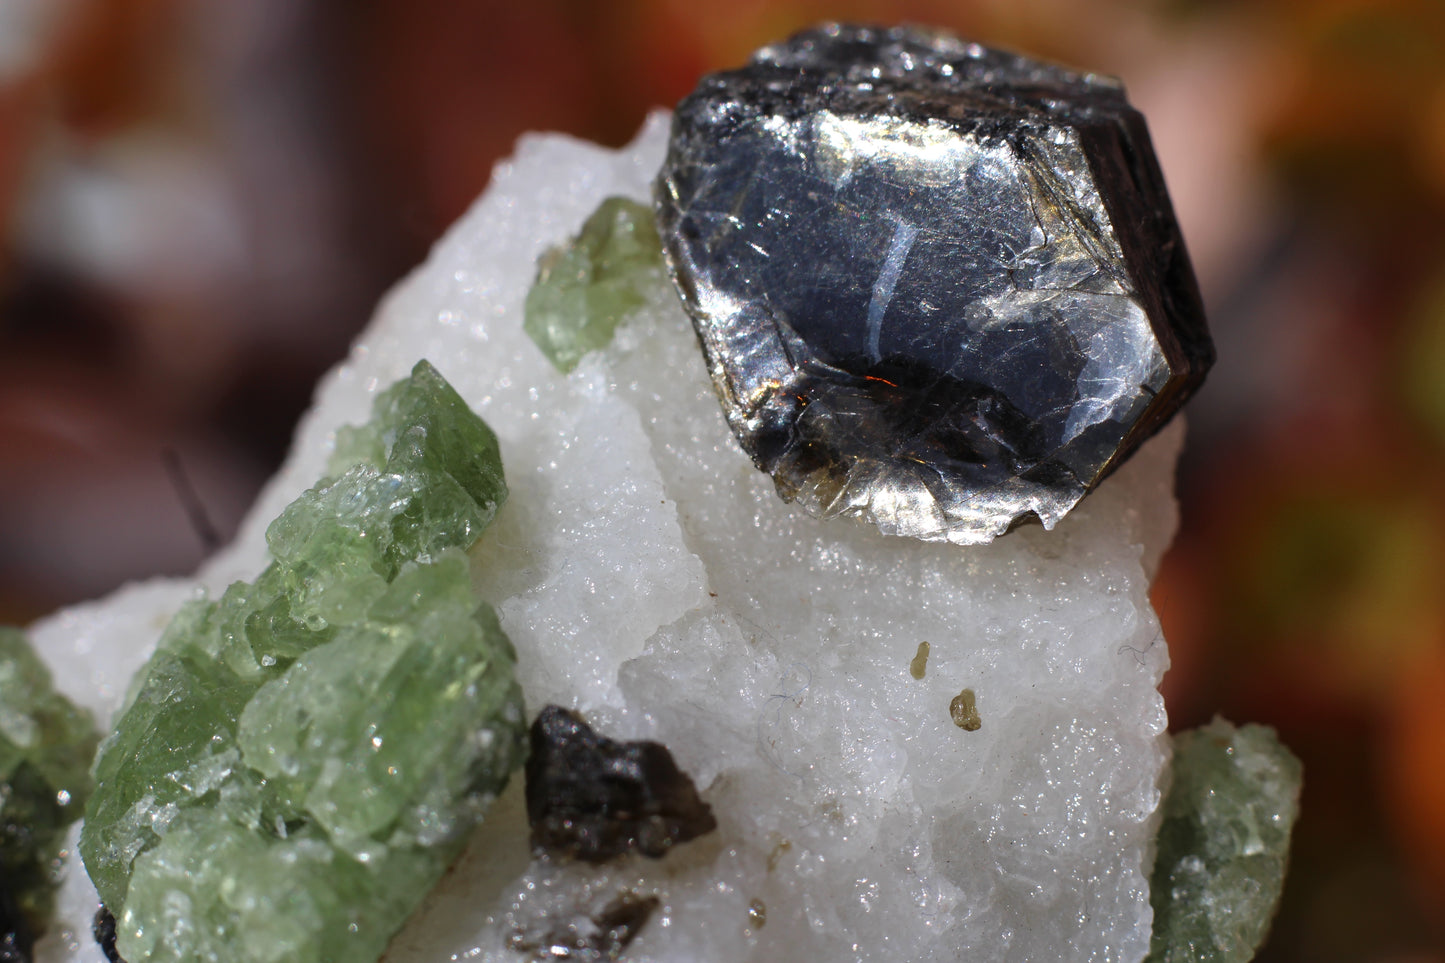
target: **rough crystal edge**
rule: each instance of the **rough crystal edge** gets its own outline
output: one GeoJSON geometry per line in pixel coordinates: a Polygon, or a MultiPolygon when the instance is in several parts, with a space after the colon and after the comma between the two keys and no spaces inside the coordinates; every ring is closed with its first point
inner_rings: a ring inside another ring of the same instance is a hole
{"type": "MultiPolygon", "coordinates": [[[[326,473],[339,428],[365,420],[374,394],[403,376],[421,357],[432,356],[445,377],[450,352],[427,350],[433,344],[444,344],[448,319],[432,317],[429,323],[440,333],[431,338],[408,335],[404,346],[396,340],[409,299],[428,296],[429,267],[478,233],[474,225],[497,218],[508,203],[504,186],[523,168],[543,156],[554,162],[558,153],[573,159],[577,181],[596,183],[600,166],[614,184],[613,191],[645,201],[652,178],[661,163],[671,112],[653,110],[630,145],[615,150],[562,133],[526,133],[519,138],[512,154],[495,164],[489,185],[433,245],[427,257],[385,294],[346,357],[317,381],[310,405],[297,424],[285,461],[261,490],[230,543],[206,560],[190,578],[153,578],[129,583],[102,597],[57,611],[33,624],[29,630],[39,652],[55,674],[58,690],[105,720],[118,708],[129,678],[149,659],[156,641],[177,610],[186,602],[218,595],[233,581],[254,579],[270,560],[264,530],[285,507],[326,473]],[[112,673],[73,674],[74,665],[93,665],[100,650],[124,653],[112,673]],[[133,646],[124,641],[137,636],[153,640],[146,646],[133,646]]],[[[55,929],[37,944],[36,963],[107,963],[89,933],[99,894],[74,856],[80,823],[71,826],[55,929]]],[[[574,233],[606,192],[601,186],[589,201],[562,196],[543,211],[553,228],[549,237],[530,238],[532,264],[545,248],[574,233]]],[[[539,351],[528,375],[545,384],[549,365],[539,351]]],[[[509,306],[518,319],[525,290],[509,306]]],[[[470,396],[467,403],[477,411],[479,399],[470,396]]]]}
{"type": "MultiPolygon", "coordinates": [[[[397,323],[394,310],[389,324],[382,324],[380,317],[362,336],[348,363],[341,368],[348,374],[339,385],[335,370],[318,388],[316,401],[320,407],[309,412],[301,427],[310,434],[299,433],[288,460],[288,466],[308,458],[313,465],[325,465],[327,425],[347,420],[353,416],[337,414],[348,402],[365,393],[365,379],[383,376],[389,360],[380,356],[381,350],[404,326],[397,323]],[[322,448],[305,450],[302,442],[322,448]]],[[[1108,483],[1079,512],[1118,513],[1122,530],[1142,531],[1144,569],[1153,570],[1168,539],[1137,520],[1140,512],[1152,517],[1162,513],[1172,520],[1176,514],[1174,506],[1137,498],[1126,482],[1108,483]]],[[[197,591],[194,580],[159,580],[121,590],[110,597],[81,607],[100,621],[109,621],[107,607],[120,602],[137,609],[133,619],[163,624],[173,609],[197,591]]],[[[89,936],[89,909],[94,907],[94,893],[83,873],[70,873],[66,890],[78,890],[66,904],[77,909],[66,918],[84,921],[82,927],[49,944],[41,952],[40,963],[104,963],[89,936]]],[[[255,574],[247,566],[256,566],[257,538],[247,539],[245,533],[207,567],[213,582],[222,586],[234,578],[255,574]],[[223,570],[215,574],[222,562],[229,564],[236,574],[223,570]]],[[[1182,422],[1174,421],[1157,441],[1145,446],[1140,455],[1120,473],[1158,472],[1158,463],[1173,460],[1182,436],[1182,422]]],[[[499,179],[512,165],[526,162],[528,149],[546,147],[551,157],[558,151],[593,162],[598,151],[560,135],[526,137],[517,157],[499,167],[499,179]]],[[[645,185],[645,176],[635,176],[636,170],[648,166],[649,154],[644,150],[641,162],[624,150],[608,170],[622,169],[624,182],[645,185]]],[[[576,227],[599,196],[565,207],[560,224],[551,241],[576,227]]],[[[410,280],[398,285],[384,303],[380,315],[416,294],[425,269],[420,267],[410,280]]],[[[60,624],[77,611],[71,608],[45,621],[59,643],[68,646],[72,643],[60,624]]],[[[447,236],[463,234],[486,200],[485,196],[447,236]]],[[[88,688],[82,696],[98,703],[102,712],[111,704],[88,688]]],[[[100,626],[91,639],[109,638],[108,626],[100,626]]],[[[278,475],[267,489],[271,492],[284,486],[284,478],[278,475]]],[[[661,157],[661,143],[651,142],[651,156],[661,157]]],[[[1163,733],[1162,706],[1158,723],[1150,732],[1163,733]]],[[[415,950],[407,949],[399,958],[416,959],[415,950]]],[[[583,170],[574,176],[592,178],[593,170],[583,170]]],[[[1030,540],[1042,531],[1033,530],[1021,534],[1030,540]]],[[[283,504],[292,496],[283,493],[274,497],[283,504]]],[[[666,120],[653,117],[653,131],[666,120]]],[[[635,187],[635,196],[645,196],[645,187],[635,187]]],[[[426,277],[427,283],[435,285],[435,277],[426,277]]],[[[276,513],[258,512],[264,518],[276,513]]],[[[440,249],[432,257],[441,259],[440,249]]],[[[455,902],[453,893],[446,898],[455,902]]]]}
{"type": "MultiPolygon", "coordinates": [[[[685,219],[675,180],[666,163],[653,185],[653,199],[669,275],[693,323],[724,416],[759,470],[771,476],[779,496],[819,518],[851,517],[872,524],[885,534],[967,546],[988,544],[1006,533],[1035,522],[1050,530],[1170,421],[1199,388],[1216,355],[1205,325],[1202,300],[1143,115],[1126,101],[1122,84],[1113,78],[968,42],[945,30],[912,25],[881,27],[830,22],[797,32],[786,40],[759,48],[746,66],[706,75],[674,112],[669,159],[680,139],[698,134],[684,122],[690,111],[710,115],[713,93],[737,83],[779,103],[772,109],[787,114],[792,96],[773,86],[816,83],[819,88],[839,84],[838,70],[845,66],[847,82],[881,76],[864,68],[888,62],[884,54],[862,62],[854,56],[818,63],[819,47],[877,42],[880,38],[897,50],[922,53],[917,70],[942,83],[984,88],[997,73],[1009,82],[1063,90],[1083,86],[1103,110],[1081,105],[1069,119],[1083,139],[1121,148],[1118,164],[1103,168],[1095,151],[1083,151],[1096,183],[1113,182],[1124,185],[1116,192],[1100,191],[1109,223],[1144,223],[1145,239],[1120,234],[1133,253],[1115,251],[1132,270],[1129,281],[1164,355],[1168,374],[1145,411],[1098,470],[1067,493],[1015,477],[1014,488],[1036,487],[1034,495],[1022,499],[999,488],[985,508],[973,497],[966,512],[932,499],[929,518],[908,518],[847,486],[827,497],[819,495],[821,468],[796,484],[780,475],[749,442],[770,417],[768,400],[743,396],[725,361],[739,346],[728,343],[728,302],[704,297],[689,278],[703,275],[678,230],[685,219]],[[1185,322],[1177,333],[1162,322],[1166,315],[1185,322]],[[1152,209],[1137,203],[1145,192],[1159,201],[1152,209]],[[930,54],[948,63],[949,73],[939,74],[930,54]],[[760,76],[760,68],[774,68],[776,79],[760,76]],[[1173,296],[1187,301],[1176,309],[1166,302],[1173,296]],[[1112,128],[1114,139],[1100,132],[1112,128]]],[[[792,370],[770,369],[764,373],[783,386],[798,378],[792,370]]],[[[909,74],[892,75],[885,69],[879,82],[908,84],[909,74]]],[[[1056,110],[1045,97],[1038,108],[1041,124],[1056,110]]]]}

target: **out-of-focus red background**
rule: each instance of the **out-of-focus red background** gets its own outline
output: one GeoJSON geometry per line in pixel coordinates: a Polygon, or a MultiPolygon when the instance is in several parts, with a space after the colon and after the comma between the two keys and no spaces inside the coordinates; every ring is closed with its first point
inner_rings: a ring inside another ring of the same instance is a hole
{"type": "Polygon", "coordinates": [[[1221,361],[1190,409],[1190,446],[1179,478],[1185,526],[1154,591],[1175,661],[1164,687],[1175,726],[1198,725],[1213,714],[1273,724],[1306,763],[1307,785],[1286,901],[1263,960],[1445,961],[1445,6],[1438,0],[728,0],[369,0],[0,0],[0,622],[21,622],[141,576],[192,570],[214,538],[227,538],[259,485],[278,462],[317,376],[340,357],[378,298],[485,185],[492,165],[525,129],[557,129],[615,145],[629,139],[650,107],[675,103],[704,71],[739,64],[754,47],[821,19],[932,22],[977,39],[1121,75],[1148,117],[1211,313],[1221,361]],[[211,518],[214,534],[187,518],[187,488],[211,518]]]}

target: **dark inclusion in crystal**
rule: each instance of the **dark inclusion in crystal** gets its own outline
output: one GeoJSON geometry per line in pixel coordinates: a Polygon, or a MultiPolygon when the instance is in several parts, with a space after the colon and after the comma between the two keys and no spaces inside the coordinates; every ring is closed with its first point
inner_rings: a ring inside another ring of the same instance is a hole
{"type": "Polygon", "coordinates": [[[936,31],[830,25],[763,49],[742,69],[708,76],[676,110],[670,150],[657,187],[658,218],[671,271],[702,342],[729,423],[758,466],[772,475],[780,494],[819,516],[864,515],[888,533],[961,543],[985,542],[1028,517],[1052,525],[1174,413],[1199,384],[1214,357],[1197,288],[1144,123],[1116,81],[987,49],[936,31]]]}
{"type": "Polygon", "coordinates": [[[670,752],[661,744],[648,741],[618,742],[596,734],[578,715],[556,706],[545,707],[531,728],[529,757],[525,767],[527,808],[534,850],[551,855],[598,864],[631,851],[659,859],[674,845],[715,830],[717,823],[708,804],[701,800],[691,779],[678,768],[670,752]]]}

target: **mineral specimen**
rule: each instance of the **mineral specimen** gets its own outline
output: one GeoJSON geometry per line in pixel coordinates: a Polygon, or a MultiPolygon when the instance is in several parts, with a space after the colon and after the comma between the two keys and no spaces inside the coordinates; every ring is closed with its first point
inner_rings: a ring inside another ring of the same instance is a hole
{"type": "Polygon", "coordinates": [[[350,466],[302,495],[266,530],[274,562],[252,583],[234,583],[218,601],[191,603],[172,619],[101,751],[79,848],[104,904],[116,914],[117,950],[127,961],[363,961],[377,958],[398,926],[447,866],[522,757],[524,724],[511,647],[491,608],[474,597],[465,555],[506,495],[495,437],[430,365],[421,361],[408,377],[377,397],[370,426],[345,434],[336,464],[350,466]]]}
{"type": "Polygon", "coordinates": [[[611,340],[618,324],[645,302],[644,292],[662,268],[661,248],[650,208],[628,198],[608,197],[586,221],[578,235],[564,246],[549,249],[540,259],[538,275],[526,298],[524,329],[560,372],[570,372],[587,352],[604,347],[611,340]]]}
{"type": "Polygon", "coordinates": [[[45,929],[52,905],[59,859],[68,825],[80,817],[91,788],[90,767],[99,737],[90,716],[54,690],[50,674],[19,630],[0,626],[0,907],[0,958],[28,959],[31,939],[45,929]]]}
{"type": "Polygon", "coordinates": [[[706,77],[675,112],[671,146],[656,189],[659,221],[670,268],[700,339],[729,423],[756,466],[771,474],[780,494],[818,516],[863,515],[887,533],[960,543],[986,542],[1026,518],[1053,525],[1180,407],[1214,358],[1200,299],[1144,124],[1115,81],[980,47],[934,30],[830,25],[759,50],[745,68],[706,77]]]}
{"type": "Polygon", "coordinates": [[[1236,727],[1216,717],[1209,725],[1180,734],[1175,740],[1172,783],[1165,800],[1151,887],[1154,922],[1150,963],[1244,963],[1252,958],[1267,934],[1283,887],[1291,832],[1298,810],[1302,766],[1269,728],[1256,725],[1236,727]]]}
{"type": "MultiPolygon", "coordinates": [[[[116,708],[116,688],[154,643],[155,628],[200,586],[213,595],[267,565],[266,525],[325,471],[339,424],[364,420],[374,397],[424,356],[445,360],[448,379],[498,434],[512,492],[471,555],[478,593],[493,602],[518,654],[517,674],[530,703],[569,705],[613,740],[662,742],[712,807],[720,828],[655,860],[628,855],[604,864],[532,859],[522,780],[513,779],[462,856],[388,946],[387,963],[526,962],[510,945],[516,933],[540,946],[571,923],[598,919],[623,892],[660,901],[620,959],[655,963],[771,963],[788,960],[930,963],[945,961],[1141,960],[1150,946],[1149,872],[1166,743],[1159,682],[1168,658],[1148,596],[1148,581],[1175,523],[1170,487],[1182,426],[1167,426],[1049,533],[1034,525],[978,549],[884,538],[872,526],[819,522],[781,502],[729,433],[688,319],[664,276],[605,348],[588,353],[564,379],[523,330],[523,304],[541,252],[567,240],[608,195],[644,200],[667,147],[666,117],[657,116],[634,145],[617,152],[556,135],[526,137],[479,201],[387,299],[343,365],[321,382],[286,463],[230,546],[193,578],[153,583],[59,613],[31,630],[52,665],[76,665],[66,684],[99,712],[116,708]],[[963,685],[975,688],[986,719],[978,732],[960,732],[946,710],[963,685]],[[906,665],[921,639],[931,644],[925,679],[914,680],[906,665]],[[754,900],[766,905],[766,926],[746,925],[754,900]]],[[[97,903],[85,874],[70,873],[60,903],[69,930],[86,932],[97,903]]],[[[42,963],[102,963],[94,942],[65,943],[58,935],[38,949],[42,963]]]]}
{"type": "Polygon", "coordinates": [[[679,770],[667,747],[651,741],[619,742],[597,735],[577,714],[550,705],[539,714],[531,729],[531,750],[526,763],[527,806],[534,848],[543,853],[599,864],[629,851],[660,859],[673,846],[712,831],[718,826],[709,806],[701,800],[691,779],[679,770]]]}

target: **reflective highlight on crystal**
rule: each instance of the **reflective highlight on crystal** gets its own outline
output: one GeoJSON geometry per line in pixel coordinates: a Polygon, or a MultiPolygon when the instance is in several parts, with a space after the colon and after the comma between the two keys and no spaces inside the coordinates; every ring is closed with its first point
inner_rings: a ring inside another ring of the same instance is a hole
{"type": "Polygon", "coordinates": [[[966,44],[949,35],[912,28],[883,31],[833,24],[763,49],[743,69],[707,77],[676,112],[670,151],[657,185],[658,216],[670,268],[702,343],[729,422],[757,466],[772,474],[781,495],[819,516],[858,515],[889,533],[962,543],[985,542],[1028,517],[1051,526],[1174,412],[1198,384],[1213,356],[1196,287],[1141,117],[1127,104],[1117,82],[966,44]]]}
{"type": "Polygon", "coordinates": [[[100,751],[78,849],[111,919],[116,952],[133,963],[365,963],[381,956],[390,938],[454,859],[524,756],[524,714],[513,649],[493,609],[475,597],[467,555],[507,495],[497,438],[434,367],[422,360],[407,377],[376,395],[368,424],[339,431],[330,476],[297,497],[266,530],[273,560],[253,582],[234,582],[218,600],[193,600],[171,619],[100,751]]]}

